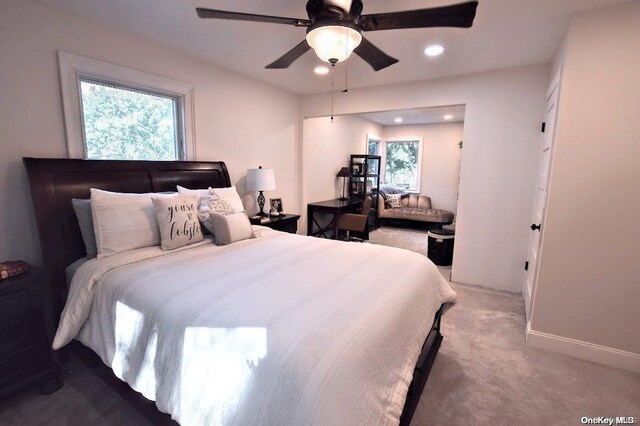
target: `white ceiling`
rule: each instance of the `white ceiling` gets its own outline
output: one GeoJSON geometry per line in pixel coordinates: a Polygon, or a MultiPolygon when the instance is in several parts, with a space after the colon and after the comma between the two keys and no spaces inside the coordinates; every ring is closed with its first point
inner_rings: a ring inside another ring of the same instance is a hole
{"type": "Polygon", "coordinates": [[[447,122],[459,122],[464,121],[465,105],[454,105],[450,106],[396,110],[381,112],[358,114],[363,118],[384,126],[410,125],[444,123],[447,122]],[[448,121],[444,119],[444,115],[451,115],[454,117],[448,121]],[[395,119],[400,116],[403,120],[401,123],[396,123],[395,119]]]}
{"type": "MultiPolygon", "coordinates": [[[[306,94],[330,91],[332,75],[321,77],[311,72],[320,61],[311,50],[286,70],[267,70],[263,67],[276,59],[304,39],[305,29],[266,23],[198,19],[195,7],[201,7],[300,18],[307,18],[304,0],[263,0],[257,1],[211,0],[37,0],[59,9],[83,16],[220,65],[295,93],[306,94]]],[[[376,73],[365,62],[355,55],[349,61],[349,86],[354,88],[417,80],[546,62],[550,60],[562,37],[569,15],[592,8],[620,3],[626,0],[480,0],[474,26],[470,29],[447,28],[395,30],[366,33],[367,39],[401,62],[376,73]],[[437,41],[448,48],[440,58],[427,58],[423,53],[425,46],[437,41]]],[[[364,13],[406,10],[457,3],[463,0],[364,0],[364,13]]],[[[335,69],[336,86],[344,87],[344,63],[335,69]]]]}

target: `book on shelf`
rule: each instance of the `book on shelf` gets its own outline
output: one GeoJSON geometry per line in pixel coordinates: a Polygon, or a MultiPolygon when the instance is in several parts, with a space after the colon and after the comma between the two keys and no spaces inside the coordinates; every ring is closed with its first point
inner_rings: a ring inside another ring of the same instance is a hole
{"type": "Polygon", "coordinates": [[[29,265],[23,261],[9,261],[0,263],[0,280],[8,279],[9,278],[26,273],[29,269],[29,265]]]}

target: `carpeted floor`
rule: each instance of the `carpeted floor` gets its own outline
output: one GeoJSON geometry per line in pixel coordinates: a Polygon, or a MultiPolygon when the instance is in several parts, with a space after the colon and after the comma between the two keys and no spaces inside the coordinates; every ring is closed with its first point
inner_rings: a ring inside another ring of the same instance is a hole
{"type": "MultiPolygon", "coordinates": [[[[536,424],[571,425],[580,424],[581,416],[594,417],[640,416],[640,375],[545,351],[527,347],[524,337],[525,323],[523,302],[521,296],[451,283],[459,298],[458,304],[444,315],[442,329],[444,339],[413,420],[412,425],[532,425],[536,424]]],[[[368,242],[407,249],[426,255],[427,231],[400,228],[384,227],[372,232],[368,242]]],[[[447,280],[450,276],[450,267],[438,267],[447,280]]]]}
{"type": "Polygon", "coordinates": [[[371,232],[370,233],[368,242],[370,243],[395,247],[413,251],[422,254],[426,256],[427,250],[427,243],[428,239],[427,234],[428,230],[419,230],[407,228],[383,227],[371,232]]]}
{"type": "MultiPolygon", "coordinates": [[[[524,341],[524,321],[522,300],[519,296],[485,290],[468,286],[452,284],[459,296],[459,303],[444,315],[442,329],[444,339],[413,420],[412,425],[579,425],[581,417],[640,416],[640,375],[528,347],[524,341]]],[[[31,425],[44,424],[67,425],[147,425],[155,422],[137,411],[129,401],[107,384],[80,360],[73,358],[66,368],[65,387],[51,396],[39,396],[34,389],[0,405],[0,425],[31,425]]],[[[371,242],[377,243],[399,241],[419,251],[422,246],[426,248],[426,232],[387,228],[372,232],[371,242]]],[[[442,275],[448,278],[448,268],[441,268],[442,275]]]]}
{"type": "Polygon", "coordinates": [[[640,416],[640,375],[553,353],[528,347],[524,339],[525,322],[522,297],[467,286],[452,284],[459,297],[458,304],[443,316],[442,331],[444,339],[413,420],[412,425],[457,425],[461,424],[484,425],[578,425],[582,416],[593,417],[640,416]]]}

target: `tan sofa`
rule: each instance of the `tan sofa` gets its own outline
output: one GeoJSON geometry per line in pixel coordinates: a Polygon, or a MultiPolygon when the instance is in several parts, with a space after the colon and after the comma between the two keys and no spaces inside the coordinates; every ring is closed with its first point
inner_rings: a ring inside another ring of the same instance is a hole
{"type": "Polygon", "coordinates": [[[447,225],[452,223],[454,219],[454,213],[450,211],[437,209],[432,209],[431,197],[415,194],[411,194],[401,199],[402,207],[396,208],[386,208],[382,195],[378,195],[378,212],[381,222],[386,222],[390,220],[406,220],[427,223],[432,223],[438,226],[447,225]]]}

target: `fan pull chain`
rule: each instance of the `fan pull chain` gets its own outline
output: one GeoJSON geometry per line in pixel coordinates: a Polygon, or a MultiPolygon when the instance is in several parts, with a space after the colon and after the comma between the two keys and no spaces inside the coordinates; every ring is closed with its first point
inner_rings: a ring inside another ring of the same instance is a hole
{"type": "Polygon", "coordinates": [[[331,122],[333,125],[334,119],[334,83],[332,80],[331,95],[331,122]]]}
{"type": "Polygon", "coordinates": [[[332,77],[331,90],[331,122],[333,125],[334,119],[334,94],[335,76],[335,72],[333,68],[332,67],[331,73],[332,77]]]}
{"type": "Polygon", "coordinates": [[[349,91],[348,86],[348,78],[349,62],[350,62],[348,58],[345,62],[345,89],[341,92],[346,93],[350,92],[349,91]]]}
{"type": "MultiPolygon", "coordinates": [[[[348,79],[349,61],[350,63],[348,56],[350,55],[347,55],[347,59],[345,61],[345,89],[341,92],[346,93],[348,93],[348,79]]],[[[345,31],[346,43],[345,45],[348,53],[349,41],[348,32],[345,27],[345,31]]]]}

